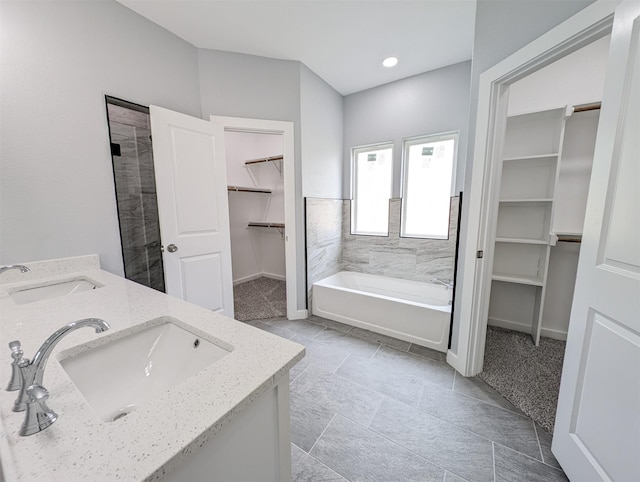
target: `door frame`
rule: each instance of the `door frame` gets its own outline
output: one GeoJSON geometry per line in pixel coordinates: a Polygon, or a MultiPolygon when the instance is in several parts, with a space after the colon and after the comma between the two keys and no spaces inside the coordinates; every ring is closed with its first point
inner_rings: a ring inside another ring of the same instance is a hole
{"type": "Polygon", "coordinates": [[[498,195],[497,176],[506,126],[509,85],[610,33],[617,2],[598,0],[540,37],[481,74],[479,81],[479,92],[474,153],[468,197],[467,236],[462,277],[458,282],[460,289],[460,305],[459,332],[457,354],[449,350],[446,361],[464,376],[475,376],[483,369],[489,299],[493,261],[493,246],[491,234],[495,228],[498,195]],[[483,251],[483,258],[477,259],[477,251],[483,251]]]}
{"type": "Polygon", "coordinates": [[[294,123],[289,121],[281,121],[245,118],[210,115],[210,121],[222,127],[224,131],[283,135],[283,159],[282,164],[284,184],[285,258],[287,311],[287,318],[291,320],[308,318],[308,309],[298,309],[298,306],[306,306],[306,300],[304,275],[300,280],[298,273],[305,273],[304,258],[297,256],[298,245],[304,242],[303,236],[298,236],[299,225],[296,221],[296,189],[294,135],[294,123]]]}

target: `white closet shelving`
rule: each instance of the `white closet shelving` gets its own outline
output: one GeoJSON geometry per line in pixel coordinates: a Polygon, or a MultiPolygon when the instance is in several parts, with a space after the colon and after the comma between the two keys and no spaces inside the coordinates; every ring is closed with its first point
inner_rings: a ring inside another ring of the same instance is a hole
{"type": "Polygon", "coordinates": [[[541,335],[564,339],[567,333],[587,198],[599,113],[599,104],[589,104],[578,109],[572,114],[566,107],[508,117],[499,180],[500,191],[495,224],[494,255],[488,324],[518,331],[529,332],[537,346],[541,335]]]}
{"type": "Polygon", "coordinates": [[[530,332],[535,344],[539,342],[551,244],[556,240],[551,234],[555,200],[555,194],[565,127],[566,109],[563,108],[508,117],[501,169],[499,202],[497,213],[489,320],[489,324],[530,332]]]}

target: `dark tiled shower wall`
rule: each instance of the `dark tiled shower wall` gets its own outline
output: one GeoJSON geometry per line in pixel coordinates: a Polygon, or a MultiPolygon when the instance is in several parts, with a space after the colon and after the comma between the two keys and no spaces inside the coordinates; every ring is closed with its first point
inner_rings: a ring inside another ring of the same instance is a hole
{"type": "Polygon", "coordinates": [[[108,104],[111,136],[111,142],[120,145],[121,156],[113,156],[116,191],[125,272],[125,276],[129,279],[164,292],[164,281],[160,245],[160,237],[151,141],[151,134],[148,114],[108,104]]]}
{"type": "Polygon", "coordinates": [[[308,289],[310,294],[313,283],[342,270],[353,271],[419,281],[429,281],[435,276],[452,279],[453,275],[459,202],[459,197],[451,197],[449,232],[449,240],[406,238],[400,238],[401,199],[391,199],[389,209],[389,236],[360,236],[350,234],[350,200],[306,198],[306,230],[308,289]]]}

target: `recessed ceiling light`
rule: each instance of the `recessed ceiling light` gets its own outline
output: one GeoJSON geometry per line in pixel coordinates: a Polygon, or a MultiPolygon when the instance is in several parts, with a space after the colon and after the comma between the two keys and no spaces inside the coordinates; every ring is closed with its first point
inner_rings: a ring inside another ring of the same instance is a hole
{"type": "Polygon", "coordinates": [[[382,63],[384,67],[386,67],[388,68],[396,66],[398,62],[398,59],[395,57],[387,57],[389,58],[385,58],[382,63]]]}

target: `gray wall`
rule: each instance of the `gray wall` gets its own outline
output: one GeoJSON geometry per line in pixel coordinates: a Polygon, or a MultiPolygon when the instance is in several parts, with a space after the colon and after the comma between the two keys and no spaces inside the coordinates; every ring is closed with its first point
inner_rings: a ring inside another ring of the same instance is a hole
{"type": "MultiPolygon", "coordinates": [[[[215,50],[199,49],[198,53],[202,117],[207,120],[210,115],[230,116],[294,122],[295,157],[294,161],[296,190],[295,195],[296,203],[295,210],[297,242],[296,249],[296,257],[300,260],[304,260],[304,214],[302,192],[300,104],[300,71],[299,62],[295,61],[278,60],[255,56],[215,50]]],[[[303,284],[305,279],[305,263],[298,263],[297,282],[303,284]]],[[[306,302],[303,295],[297,302],[297,309],[305,309],[306,302]]],[[[297,289],[301,294],[304,289],[297,289]]]]}
{"type": "MultiPolygon", "coordinates": [[[[471,84],[469,126],[466,161],[466,172],[471,172],[476,128],[479,80],[480,74],[575,14],[595,0],[477,0],[474,47],[471,74],[471,84]]],[[[467,241],[476,242],[467,238],[468,221],[467,217],[469,197],[463,197],[460,243],[458,267],[464,266],[464,253],[467,241]]],[[[454,309],[454,321],[452,337],[452,351],[457,354],[459,329],[460,297],[458,297],[454,309]]],[[[464,181],[465,191],[470,190],[471,176],[466,176],[464,181]]],[[[464,275],[460,269],[457,280],[461,280],[464,275]]]]}
{"type": "MultiPolygon", "coordinates": [[[[460,131],[459,146],[465,146],[468,126],[469,98],[469,85],[472,62],[468,61],[407,78],[345,97],[344,112],[344,198],[350,198],[350,160],[352,147],[390,141],[394,141],[394,180],[393,197],[400,197],[400,176],[402,149],[402,140],[408,137],[452,131],[460,131]]],[[[465,153],[464,149],[459,149],[458,156],[456,193],[462,186],[465,153]]]]}
{"type": "Polygon", "coordinates": [[[303,182],[303,196],[308,197],[317,197],[338,199],[342,198],[343,172],[343,161],[342,157],[343,141],[343,96],[336,91],[302,63],[300,65],[300,77],[301,85],[300,92],[302,168],[303,182]]]}
{"type": "Polygon", "coordinates": [[[108,94],[145,105],[155,104],[200,117],[196,48],[116,2],[1,2],[0,7],[0,109],[2,116],[0,139],[0,263],[40,260],[94,253],[99,253],[103,268],[120,275],[123,271],[104,95],[108,94]]]}

